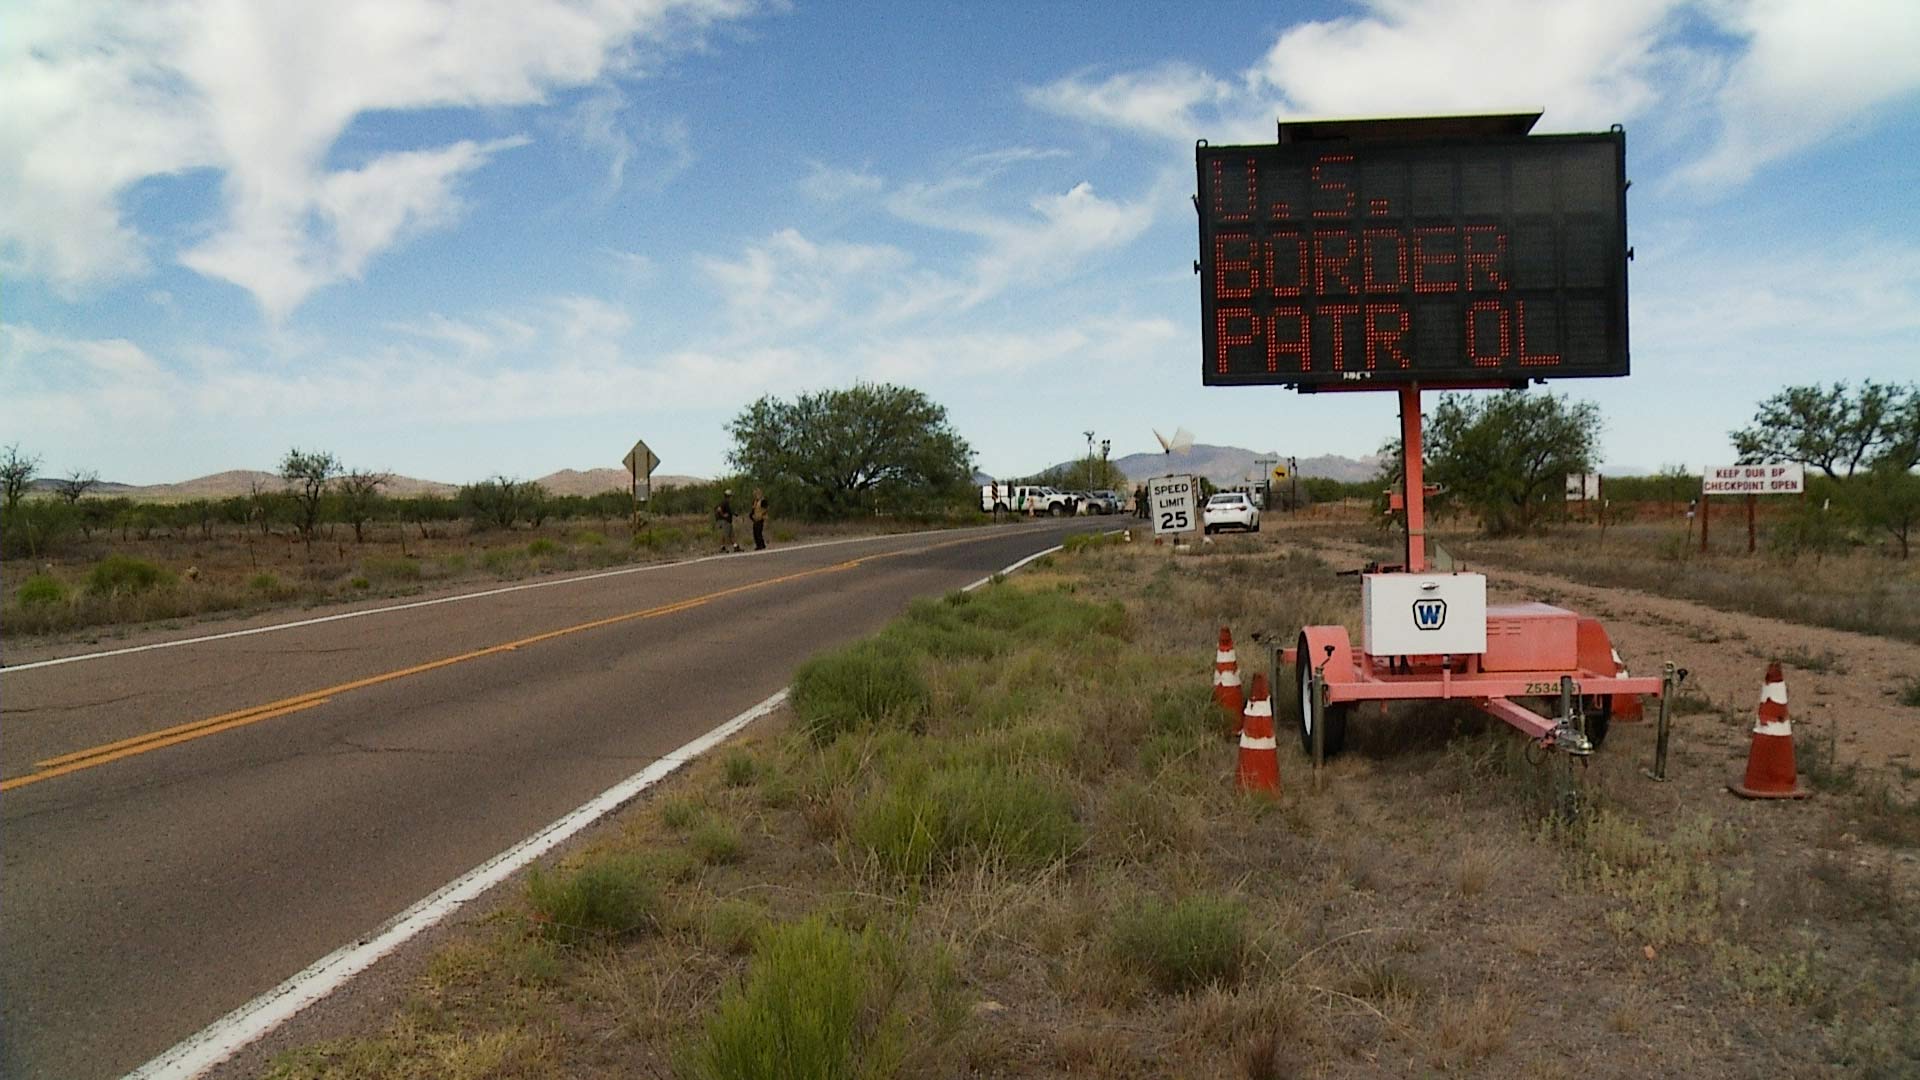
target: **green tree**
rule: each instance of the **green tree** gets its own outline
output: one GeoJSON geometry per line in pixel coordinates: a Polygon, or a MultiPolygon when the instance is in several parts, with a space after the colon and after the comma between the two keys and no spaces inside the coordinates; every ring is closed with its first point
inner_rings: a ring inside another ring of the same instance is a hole
{"type": "Polygon", "coordinates": [[[330,452],[305,453],[295,448],[290,450],[280,465],[280,474],[288,487],[288,494],[295,504],[297,511],[296,523],[303,537],[309,542],[318,519],[322,502],[332,482],[342,471],[340,463],[330,452]]]}
{"type": "Polygon", "coordinates": [[[99,474],[93,470],[74,470],[65,477],[55,481],[56,491],[69,505],[75,504],[99,483],[99,474]]]}
{"type": "Polygon", "coordinates": [[[735,442],[728,460],[759,480],[797,483],[823,514],[838,516],[949,497],[967,485],[971,469],[971,449],[950,427],[945,409],[916,390],[892,385],[861,383],[849,388],[801,395],[791,403],[764,395],[726,425],[735,442]]]}
{"type": "Polygon", "coordinates": [[[1895,448],[1909,455],[1908,468],[1920,460],[1920,386],[1897,387],[1866,380],[1856,392],[1846,382],[1785,388],[1762,402],[1751,426],[1730,433],[1741,464],[1788,460],[1814,466],[1835,479],[1852,475],[1860,468],[1895,448]]]}
{"type": "Polygon", "coordinates": [[[352,470],[343,474],[338,481],[338,502],[341,518],[353,526],[356,544],[364,542],[364,524],[376,515],[383,501],[381,489],[391,483],[392,473],[364,470],[352,470]]]}
{"type": "Polygon", "coordinates": [[[464,511],[476,522],[509,530],[522,516],[544,515],[537,505],[545,499],[545,490],[537,483],[497,475],[481,482],[462,486],[457,497],[464,511]]]}
{"type": "Polygon", "coordinates": [[[1901,559],[1909,559],[1912,534],[1920,522],[1920,479],[1896,457],[1882,459],[1870,469],[1851,478],[1844,490],[1846,499],[1858,519],[1868,526],[1885,530],[1897,542],[1901,559]]]}
{"type": "Polygon", "coordinates": [[[4,508],[8,511],[13,511],[35,477],[41,459],[36,455],[23,453],[16,442],[0,452],[0,492],[4,497],[4,508]]]}
{"type": "MultiPolygon", "coordinates": [[[[1602,422],[1597,406],[1559,396],[1515,390],[1489,395],[1465,393],[1444,395],[1424,421],[1425,480],[1443,489],[1435,508],[1454,504],[1473,512],[1490,535],[1527,533],[1537,522],[1542,505],[1562,493],[1566,474],[1592,472],[1602,422]]],[[[1398,442],[1389,445],[1391,482],[1399,485],[1398,442]]]]}

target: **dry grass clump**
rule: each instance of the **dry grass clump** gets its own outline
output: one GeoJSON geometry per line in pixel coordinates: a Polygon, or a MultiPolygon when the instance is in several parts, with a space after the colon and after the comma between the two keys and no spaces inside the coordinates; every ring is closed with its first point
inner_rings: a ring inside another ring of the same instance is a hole
{"type": "Polygon", "coordinates": [[[655,864],[641,855],[607,854],[593,857],[577,868],[549,873],[535,866],[527,882],[527,901],[533,923],[541,935],[560,944],[572,945],[615,939],[650,926],[659,903],[655,864]]]}

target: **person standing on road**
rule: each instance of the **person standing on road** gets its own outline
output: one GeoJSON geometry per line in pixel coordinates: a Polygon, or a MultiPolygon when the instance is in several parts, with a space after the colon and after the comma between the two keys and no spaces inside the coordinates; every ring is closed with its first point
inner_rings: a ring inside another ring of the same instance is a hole
{"type": "Polygon", "coordinates": [[[734,513],[731,503],[732,489],[726,489],[720,502],[715,509],[714,514],[721,541],[721,549],[722,553],[730,551],[738,552],[740,549],[735,541],[734,522],[734,513]]]}
{"type": "Polygon", "coordinates": [[[769,509],[763,490],[755,489],[749,513],[754,543],[756,551],[765,550],[766,546],[764,533],[769,509]]]}
{"type": "Polygon", "coordinates": [[[1150,518],[1146,485],[1138,485],[1134,491],[1135,507],[1135,516],[1144,519],[1150,518]]]}

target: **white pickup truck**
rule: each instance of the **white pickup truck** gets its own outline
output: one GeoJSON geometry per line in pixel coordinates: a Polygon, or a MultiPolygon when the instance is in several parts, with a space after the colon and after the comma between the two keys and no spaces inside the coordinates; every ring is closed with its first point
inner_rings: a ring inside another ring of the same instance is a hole
{"type": "Polygon", "coordinates": [[[987,512],[1002,511],[1067,516],[1077,513],[1077,497],[1049,486],[1001,484],[981,485],[982,510],[987,512]]]}

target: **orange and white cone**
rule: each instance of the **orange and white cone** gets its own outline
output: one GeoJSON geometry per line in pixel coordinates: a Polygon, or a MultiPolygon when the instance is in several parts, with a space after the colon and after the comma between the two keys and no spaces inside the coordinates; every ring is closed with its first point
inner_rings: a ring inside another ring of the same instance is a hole
{"type": "Polygon", "coordinates": [[[1239,731],[1244,704],[1242,684],[1237,661],[1237,655],[1229,628],[1223,626],[1220,630],[1213,679],[1213,696],[1227,714],[1230,734],[1239,731]]]}
{"type": "Polygon", "coordinates": [[[1280,794],[1280,779],[1277,746],[1270,699],[1265,674],[1256,673],[1252,680],[1250,700],[1246,704],[1241,727],[1237,777],[1237,786],[1243,791],[1280,794]]]}
{"type": "Polygon", "coordinates": [[[1753,730],[1748,763],[1743,780],[1728,783],[1729,790],[1743,797],[1769,799],[1795,799],[1808,797],[1811,793],[1798,782],[1787,700],[1787,691],[1780,665],[1776,660],[1767,669],[1753,730]]]}

